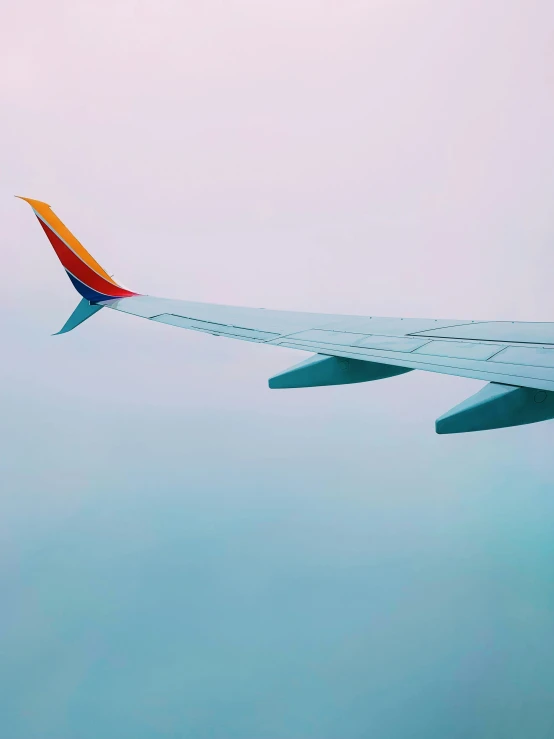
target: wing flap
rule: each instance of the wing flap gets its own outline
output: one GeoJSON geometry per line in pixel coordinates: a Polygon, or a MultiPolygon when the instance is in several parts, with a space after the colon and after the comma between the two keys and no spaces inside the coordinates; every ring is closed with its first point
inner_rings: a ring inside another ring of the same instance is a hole
{"type": "Polygon", "coordinates": [[[511,346],[505,347],[492,358],[494,362],[511,364],[540,367],[554,368],[554,348],[511,346]]]}
{"type": "Polygon", "coordinates": [[[428,336],[432,338],[442,338],[476,340],[515,343],[554,344],[554,323],[544,322],[482,321],[475,321],[470,323],[445,327],[437,327],[422,331],[412,332],[422,336],[428,336]]]}
{"type": "Polygon", "coordinates": [[[554,390],[554,368],[531,367],[526,365],[494,363],[488,360],[470,360],[451,357],[423,355],[416,352],[406,353],[370,350],[359,347],[332,346],[328,345],[317,348],[312,344],[308,345],[297,341],[285,339],[279,341],[277,345],[309,351],[318,351],[322,354],[358,359],[403,367],[488,381],[546,390],[554,390]]]}

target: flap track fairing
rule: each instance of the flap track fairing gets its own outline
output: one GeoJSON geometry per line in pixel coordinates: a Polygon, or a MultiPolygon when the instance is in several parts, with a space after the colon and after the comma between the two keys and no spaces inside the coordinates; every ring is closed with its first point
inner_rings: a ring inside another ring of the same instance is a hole
{"type": "Polygon", "coordinates": [[[474,395],[452,409],[436,421],[436,433],[442,434],[460,433],[501,428],[529,424],[554,418],[554,393],[546,391],[500,384],[491,382],[474,395]]]}
{"type": "Polygon", "coordinates": [[[271,378],[268,385],[272,389],[283,389],[350,384],[371,381],[399,375],[411,371],[411,369],[378,363],[346,358],[316,354],[316,355],[271,378]]]}

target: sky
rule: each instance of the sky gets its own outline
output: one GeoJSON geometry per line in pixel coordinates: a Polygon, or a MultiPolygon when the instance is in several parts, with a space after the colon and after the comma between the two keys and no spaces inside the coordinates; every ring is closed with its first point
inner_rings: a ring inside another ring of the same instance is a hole
{"type": "Polygon", "coordinates": [[[47,201],[101,264],[128,287],[152,295],[273,308],[391,316],[554,321],[554,6],[545,0],[312,0],[188,2],[22,0],[5,7],[0,32],[0,216],[3,222],[0,378],[0,719],[5,739],[335,739],[550,738],[554,731],[554,494],[553,423],[444,438],[434,433],[434,419],[482,387],[480,382],[419,372],[363,385],[269,392],[266,379],[306,357],[301,352],[214,338],[104,310],[71,334],[52,338],[79,300],[21,195],[47,201]]]}

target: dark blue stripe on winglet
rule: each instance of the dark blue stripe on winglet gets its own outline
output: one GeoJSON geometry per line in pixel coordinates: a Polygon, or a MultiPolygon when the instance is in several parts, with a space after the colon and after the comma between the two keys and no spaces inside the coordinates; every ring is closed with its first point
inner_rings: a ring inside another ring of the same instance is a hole
{"type": "Polygon", "coordinates": [[[103,294],[92,289],[76,278],[76,277],[66,270],[68,276],[76,290],[82,295],[82,297],[91,302],[99,302],[107,300],[114,299],[114,296],[103,294]]]}

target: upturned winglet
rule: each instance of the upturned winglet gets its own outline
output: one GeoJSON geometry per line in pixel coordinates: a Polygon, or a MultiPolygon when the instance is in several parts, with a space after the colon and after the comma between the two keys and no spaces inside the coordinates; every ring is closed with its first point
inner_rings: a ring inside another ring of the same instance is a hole
{"type": "Polygon", "coordinates": [[[138,294],[122,287],[101,267],[56,215],[48,204],[41,201],[20,196],[16,196],[31,205],[36,216],[74,287],[84,299],[94,304],[114,299],[132,297],[138,294]]]}

